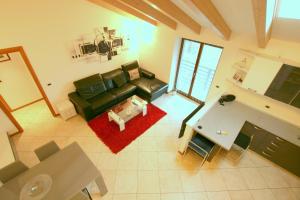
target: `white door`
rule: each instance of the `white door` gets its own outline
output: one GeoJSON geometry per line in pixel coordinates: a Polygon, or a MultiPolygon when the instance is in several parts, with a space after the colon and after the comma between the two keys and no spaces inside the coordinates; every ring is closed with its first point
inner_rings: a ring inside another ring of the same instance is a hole
{"type": "Polygon", "coordinates": [[[42,98],[42,96],[35,83],[32,77],[19,52],[14,53],[10,53],[11,60],[3,62],[0,62],[0,93],[3,97],[6,102],[10,107],[12,109],[14,109],[32,102],[42,98]]]}

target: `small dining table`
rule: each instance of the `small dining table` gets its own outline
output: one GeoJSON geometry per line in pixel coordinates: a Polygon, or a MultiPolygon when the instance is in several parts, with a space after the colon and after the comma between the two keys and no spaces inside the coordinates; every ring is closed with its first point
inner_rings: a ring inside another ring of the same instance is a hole
{"type": "Polygon", "coordinates": [[[20,200],[20,195],[23,187],[31,180],[40,175],[46,175],[52,178],[52,182],[51,187],[47,193],[42,199],[47,200],[66,200],[71,198],[94,180],[100,191],[100,195],[103,196],[107,193],[107,188],[101,173],[84,152],[78,144],[74,142],[33,167],[10,180],[0,187],[0,200],[20,200]]]}

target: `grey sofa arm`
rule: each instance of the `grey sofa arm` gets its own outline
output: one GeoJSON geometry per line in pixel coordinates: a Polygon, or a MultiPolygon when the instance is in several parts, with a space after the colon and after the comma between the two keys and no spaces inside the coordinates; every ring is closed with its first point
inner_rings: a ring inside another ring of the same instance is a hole
{"type": "Polygon", "coordinates": [[[141,73],[143,77],[150,79],[154,79],[155,78],[155,74],[146,70],[142,68],[141,69],[141,73]]]}
{"type": "Polygon", "coordinates": [[[81,116],[85,118],[86,121],[88,121],[92,119],[94,115],[93,116],[93,111],[90,103],[81,97],[79,96],[77,92],[73,92],[68,95],[70,100],[74,105],[76,110],[81,116]]]}

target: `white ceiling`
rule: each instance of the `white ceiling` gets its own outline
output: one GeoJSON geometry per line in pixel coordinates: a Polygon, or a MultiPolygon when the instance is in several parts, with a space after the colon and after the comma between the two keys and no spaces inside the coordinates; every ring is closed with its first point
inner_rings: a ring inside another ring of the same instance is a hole
{"type": "MultiPolygon", "coordinates": [[[[212,1],[231,29],[233,33],[250,35],[255,37],[256,33],[253,13],[252,4],[251,0],[212,0],[212,1]]],[[[300,20],[295,20],[276,18],[273,23],[273,28],[271,37],[283,40],[293,41],[296,42],[300,42],[300,20]]],[[[205,28],[214,29],[212,25],[203,14],[200,13],[196,7],[192,4],[190,0],[170,0],[174,3],[184,11],[205,28]]]]}

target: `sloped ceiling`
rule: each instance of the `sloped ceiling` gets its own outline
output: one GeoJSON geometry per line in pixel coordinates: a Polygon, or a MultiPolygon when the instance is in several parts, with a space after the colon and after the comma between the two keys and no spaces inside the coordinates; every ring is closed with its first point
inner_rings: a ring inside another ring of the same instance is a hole
{"type": "MultiPolygon", "coordinates": [[[[234,34],[243,34],[252,37],[256,37],[256,29],[253,9],[252,0],[210,0],[224,19],[226,23],[234,34]]],[[[271,38],[273,38],[295,42],[300,42],[300,20],[296,20],[288,19],[278,18],[276,13],[274,18],[272,27],[271,38]]],[[[191,0],[170,0],[197,22],[204,28],[207,28],[213,30],[221,35],[215,27],[195,6],[191,0]]],[[[151,5],[155,8],[159,10],[160,9],[154,6],[149,0],[142,0],[151,5]]],[[[164,14],[172,18],[176,21],[173,17],[164,12],[160,10],[164,14]]],[[[106,2],[115,1],[113,0],[103,0],[106,2]]],[[[98,1],[96,0],[88,0],[91,1],[98,1]]],[[[281,0],[276,0],[279,1],[279,6],[281,0]]]]}

